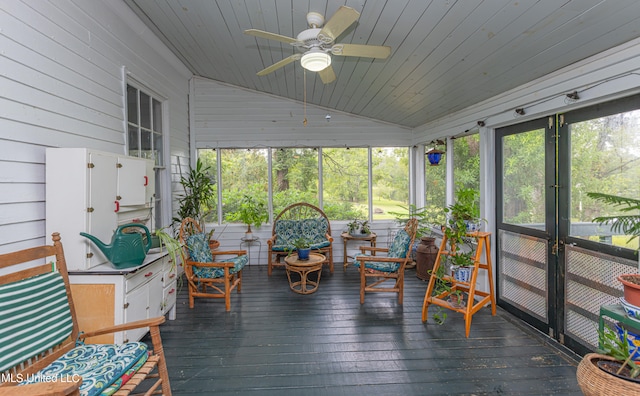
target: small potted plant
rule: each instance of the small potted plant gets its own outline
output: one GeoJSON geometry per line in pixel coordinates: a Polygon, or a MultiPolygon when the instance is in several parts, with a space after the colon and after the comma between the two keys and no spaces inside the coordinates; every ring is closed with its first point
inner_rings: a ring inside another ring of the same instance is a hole
{"type": "Polygon", "coordinates": [[[230,215],[230,221],[239,221],[247,225],[247,230],[245,233],[245,240],[249,240],[253,239],[251,226],[258,228],[269,219],[265,203],[262,202],[249,195],[245,195],[242,199],[238,211],[230,215]]]}
{"type": "Polygon", "coordinates": [[[293,241],[293,245],[295,248],[297,252],[298,258],[300,260],[307,260],[309,259],[310,249],[310,243],[306,238],[302,237],[299,237],[293,241]]]}
{"type": "Polygon", "coordinates": [[[347,224],[348,232],[351,235],[357,237],[370,236],[371,232],[368,220],[359,220],[355,219],[347,224]]]}
{"type": "Polygon", "coordinates": [[[450,263],[452,267],[452,271],[456,280],[463,282],[468,282],[471,280],[472,268],[474,264],[473,252],[459,252],[449,256],[447,256],[450,263]]]}
{"type": "Polygon", "coordinates": [[[627,330],[623,331],[623,337],[619,337],[615,331],[606,326],[602,331],[598,331],[599,348],[597,353],[587,353],[580,362],[577,369],[577,381],[585,396],[617,396],[623,394],[637,394],[640,390],[640,384],[638,380],[640,373],[640,365],[633,360],[633,356],[638,350],[637,346],[632,348],[627,340],[627,330]]]}

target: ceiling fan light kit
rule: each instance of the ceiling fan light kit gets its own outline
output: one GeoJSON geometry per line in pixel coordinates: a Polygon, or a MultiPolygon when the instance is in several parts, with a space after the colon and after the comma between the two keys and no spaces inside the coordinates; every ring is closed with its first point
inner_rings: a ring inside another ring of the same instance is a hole
{"type": "Polygon", "coordinates": [[[317,72],[323,70],[331,65],[331,58],[328,54],[321,51],[317,49],[312,49],[304,54],[300,60],[302,67],[310,71],[317,72]]]}
{"type": "Polygon", "coordinates": [[[302,67],[306,70],[317,72],[324,85],[333,82],[336,77],[331,65],[332,61],[331,55],[338,56],[366,57],[370,58],[385,59],[390,55],[391,47],[385,46],[354,44],[334,44],[336,38],[342,34],[354,23],[358,20],[360,14],[351,7],[341,6],[331,18],[325,23],[323,15],[317,12],[310,12],[306,15],[309,28],[299,33],[295,39],[290,37],[255,29],[245,30],[245,34],[253,36],[287,43],[297,48],[302,54],[294,54],[258,72],[259,77],[273,72],[299,59],[302,67]]]}

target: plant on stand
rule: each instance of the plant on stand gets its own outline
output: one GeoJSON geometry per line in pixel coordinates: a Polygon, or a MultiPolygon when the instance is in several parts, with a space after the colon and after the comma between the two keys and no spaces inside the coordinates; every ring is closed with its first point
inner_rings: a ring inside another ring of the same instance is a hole
{"type": "Polygon", "coordinates": [[[361,220],[355,219],[347,224],[348,233],[351,235],[356,237],[361,236],[367,236],[371,234],[371,231],[368,220],[361,220]]]}
{"type": "Polygon", "coordinates": [[[247,225],[247,230],[245,233],[245,239],[249,240],[253,239],[251,226],[258,228],[269,219],[267,211],[266,204],[249,195],[245,195],[241,200],[239,208],[236,212],[231,214],[229,217],[231,221],[238,221],[247,225]]]}

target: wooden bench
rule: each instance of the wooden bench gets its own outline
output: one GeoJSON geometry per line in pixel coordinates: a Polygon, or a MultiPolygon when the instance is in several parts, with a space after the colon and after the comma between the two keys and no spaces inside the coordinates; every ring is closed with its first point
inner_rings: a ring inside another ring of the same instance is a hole
{"type": "Polygon", "coordinates": [[[270,276],[272,272],[272,268],[278,266],[285,267],[280,258],[287,256],[291,251],[295,250],[293,243],[298,237],[303,237],[311,242],[311,250],[325,255],[327,259],[325,263],[329,265],[330,271],[333,274],[333,249],[330,223],[325,213],[319,208],[311,204],[302,202],[290,205],[280,212],[274,221],[272,229],[272,237],[267,240],[268,250],[268,275],[270,276]]]}
{"type": "Polygon", "coordinates": [[[97,394],[116,389],[114,395],[127,395],[146,379],[152,379],[145,394],[158,394],[171,395],[170,385],[159,328],[166,318],[158,317],[84,333],[78,327],[60,235],[53,232],[53,245],[40,246],[0,255],[0,376],[0,395],[80,395],[97,394]],[[143,342],[128,343],[121,345],[84,344],[85,338],[149,326],[153,351],[143,342]]]}

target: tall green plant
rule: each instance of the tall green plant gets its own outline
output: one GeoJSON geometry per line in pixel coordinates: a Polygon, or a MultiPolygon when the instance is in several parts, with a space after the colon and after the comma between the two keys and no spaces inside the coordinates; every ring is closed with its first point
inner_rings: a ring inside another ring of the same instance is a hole
{"type": "Polygon", "coordinates": [[[178,200],[180,206],[177,212],[177,217],[174,217],[174,222],[180,223],[184,218],[191,217],[202,224],[207,213],[215,196],[214,184],[208,174],[209,166],[205,166],[199,158],[196,163],[195,169],[190,167],[189,172],[181,177],[180,184],[182,185],[184,192],[178,200]]]}

